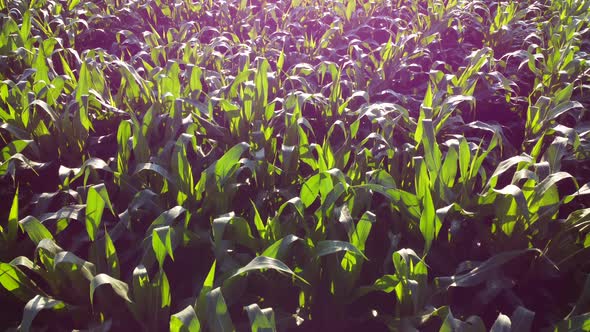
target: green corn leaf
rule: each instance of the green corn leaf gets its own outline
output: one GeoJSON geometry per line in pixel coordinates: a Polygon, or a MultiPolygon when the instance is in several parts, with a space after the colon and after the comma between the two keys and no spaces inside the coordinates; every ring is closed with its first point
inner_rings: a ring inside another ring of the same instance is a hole
{"type": "Polygon", "coordinates": [[[48,164],[43,164],[32,161],[21,153],[17,153],[13,155],[8,159],[0,164],[0,176],[5,176],[8,172],[14,180],[16,170],[15,166],[15,162],[21,163],[21,167],[27,169],[31,169],[34,173],[38,175],[37,171],[35,169],[46,165],[48,164]]]}
{"type": "MultiPolygon", "coordinates": [[[[45,51],[45,47],[38,47],[37,52],[33,66],[36,71],[35,74],[35,83],[41,83],[41,85],[46,85],[50,83],[50,80],[48,75],[49,71],[49,67],[47,65],[47,58],[48,54],[45,51]]],[[[49,40],[45,40],[46,43],[49,40]]]]}
{"type": "Polygon", "coordinates": [[[157,260],[161,269],[163,268],[164,260],[167,254],[174,260],[171,236],[172,229],[168,226],[164,226],[153,229],[152,234],[152,248],[155,254],[157,260]]]}
{"type": "Polygon", "coordinates": [[[582,224],[588,221],[590,221],[590,208],[585,208],[587,209],[581,209],[573,212],[569,214],[565,221],[565,224],[573,226],[578,224],[582,224]]]}
{"type": "Polygon", "coordinates": [[[320,241],[316,244],[315,249],[314,256],[319,258],[323,256],[332,254],[343,251],[350,252],[359,256],[367,260],[368,260],[364,253],[351,243],[343,241],[331,240],[323,240],[325,241],[320,241]]]}
{"type": "MultiPolygon", "coordinates": [[[[531,156],[533,159],[534,160],[539,160],[539,157],[542,151],[541,150],[543,146],[546,135],[544,132],[537,140],[537,141],[531,150],[531,156]]],[[[548,149],[552,149],[551,145],[548,149]]]]}
{"type": "Polygon", "coordinates": [[[165,274],[164,270],[160,270],[157,274],[155,279],[156,285],[159,289],[161,298],[161,303],[160,308],[166,310],[164,317],[168,317],[166,313],[170,306],[172,300],[172,296],[170,288],[170,284],[166,274],[165,274]]]}
{"type": "Polygon", "coordinates": [[[338,182],[329,193],[325,198],[322,203],[321,210],[324,215],[327,216],[331,215],[337,201],[346,191],[345,184],[344,186],[342,182],[338,182]]]}
{"type": "Polygon", "coordinates": [[[221,291],[220,287],[213,289],[206,295],[207,311],[207,320],[209,329],[213,332],[228,332],[235,331],[226,303],[221,291]]]}
{"type": "Polygon", "coordinates": [[[286,207],[288,206],[292,206],[298,214],[300,217],[304,217],[304,208],[302,200],[298,197],[295,197],[282,204],[278,211],[277,215],[281,215],[286,207]]]}
{"type": "Polygon", "coordinates": [[[20,29],[20,35],[23,41],[25,41],[29,39],[29,37],[31,30],[32,25],[31,12],[30,10],[26,10],[23,15],[21,28],[20,29]]]}
{"type": "Polygon", "coordinates": [[[542,181],[536,186],[534,190],[536,198],[541,199],[545,196],[548,191],[552,188],[559,182],[566,179],[571,179],[574,183],[577,188],[578,185],[576,179],[570,174],[566,172],[558,172],[549,175],[542,181]]]}
{"type": "Polygon", "coordinates": [[[326,198],[330,195],[334,188],[334,183],[332,177],[325,172],[321,172],[320,175],[319,187],[320,199],[322,204],[324,203],[326,198]]]}
{"type": "Polygon", "coordinates": [[[64,302],[40,295],[36,295],[35,297],[28,302],[25,306],[23,313],[23,317],[20,325],[19,326],[19,331],[29,332],[31,329],[33,321],[37,315],[41,310],[57,310],[64,309],[66,306],[64,302]]]}
{"type": "Polygon", "coordinates": [[[315,174],[305,181],[301,187],[300,197],[305,207],[309,207],[316,199],[319,193],[320,189],[320,185],[321,175],[319,174],[315,174]]]}
{"type": "MultiPolygon", "coordinates": [[[[143,119],[143,124],[140,124],[136,117],[132,117],[133,130],[132,143],[132,148],[134,157],[137,164],[135,172],[136,173],[140,171],[144,165],[156,165],[154,164],[148,163],[150,155],[150,151],[149,146],[146,135],[147,135],[147,128],[149,128],[147,123],[150,112],[148,111],[143,119]]],[[[147,168],[154,171],[160,174],[160,169],[147,168]]],[[[170,181],[168,177],[165,178],[170,181]]],[[[164,176],[163,174],[160,175],[164,176]]]]}
{"type": "Polygon", "coordinates": [[[480,152],[482,151],[481,147],[483,144],[483,140],[481,141],[476,154],[470,166],[470,173],[469,177],[472,178],[476,177],[479,174],[481,177],[483,182],[485,182],[487,178],[485,172],[483,172],[482,165],[484,161],[488,156],[493,149],[498,145],[499,139],[498,135],[494,134],[494,135],[491,139],[487,149],[481,153],[480,152]]]}
{"type": "Polygon", "coordinates": [[[64,250],[56,244],[52,239],[44,238],[37,245],[35,252],[35,261],[37,262],[38,259],[41,260],[47,269],[52,269],[54,265],[53,260],[58,253],[64,250]],[[51,260],[44,260],[44,258],[48,258],[51,260]]]}
{"type": "Polygon", "coordinates": [[[373,171],[367,172],[367,176],[371,177],[370,178],[370,183],[374,183],[380,185],[384,187],[384,189],[396,189],[397,186],[394,178],[387,171],[383,170],[377,170],[373,171]]]}
{"type": "Polygon", "coordinates": [[[80,123],[86,132],[89,132],[90,130],[94,130],[94,125],[93,127],[92,122],[88,116],[89,107],[88,104],[88,96],[89,95],[85,94],[80,96],[80,101],[78,104],[78,110],[80,123]]]}
{"type": "MultiPolygon", "coordinates": [[[[2,161],[6,161],[7,160],[12,156],[17,153],[20,153],[25,149],[30,146],[33,147],[34,145],[36,150],[36,145],[33,140],[15,140],[4,146],[0,151],[0,156],[2,161]]],[[[38,155],[38,150],[37,153],[38,155]]]]}
{"type": "Polygon", "coordinates": [[[395,288],[399,283],[400,282],[399,278],[395,275],[384,275],[375,281],[373,287],[377,290],[382,291],[388,293],[390,293],[395,290],[395,288]]]}
{"type": "Polygon", "coordinates": [[[282,49],[278,57],[276,67],[277,65],[277,71],[280,72],[281,72],[284,64],[285,58],[285,54],[284,49],[282,49]]]}
{"type": "Polygon", "coordinates": [[[549,163],[551,171],[554,172],[558,172],[561,168],[561,160],[567,154],[568,139],[563,137],[556,137],[551,144],[547,149],[543,155],[541,160],[549,163]]]}
{"type": "Polygon", "coordinates": [[[297,241],[301,241],[302,239],[294,235],[290,234],[279,240],[274,243],[265,249],[261,256],[263,256],[275,259],[280,260],[284,259],[292,245],[297,241]]]}
{"type": "MultiPolygon", "coordinates": [[[[353,286],[357,281],[364,261],[355,253],[350,252],[346,252],[343,257],[340,263],[342,271],[338,271],[336,278],[337,293],[344,295],[345,294],[350,294],[353,286]],[[344,288],[337,289],[340,285],[344,288]]],[[[351,244],[358,248],[364,254],[366,242],[370,233],[372,226],[376,220],[376,216],[370,212],[365,212],[354,229],[351,236],[351,244]]]]}
{"type": "Polygon", "coordinates": [[[190,73],[190,79],[189,88],[193,91],[203,90],[202,89],[202,84],[201,82],[202,72],[201,68],[192,64],[188,64],[190,65],[187,65],[188,70],[190,73]]]}
{"type": "Polygon", "coordinates": [[[556,92],[555,91],[553,102],[556,104],[560,104],[567,101],[571,98],[573,91],[574,85],[570,83],[571,84],[568,84],[563,88],[556,92]]]}
{"type": "Polygon", "coordinates": [[[281,261],[273,258],[262,256],[258,256],[245,266],[237,270],[234,274],[229,277],[230,278],[236,277],[244,273],[247,273],[253,271],[257,271],[265,269],[272,269],[282,273],[285,273],[292,276],[306,284],[309,284],[304,279],[300,277],[296,274],[285,264],[281,261]]]}
{"type": "Polygon", "coordinates": [[[160,273],[155,276],[152,282],[144,265],[138,265],[133,272],[133,298],[134,302],[130,307],[136,319],[142,326],[146,330],[154,326],[158,326],[165,321],[168,323],[170,317],[166,315],[166,310],[163,310],[170,298],[164,298],[163,294],[167,287],[162,277],[160,273]]]}
{"type": "MultiPolygon", "coordinates": [[[[86,185],[88,175],[90,170],[95,171],[99,170],[105,172],[112,173],[112,170],[107,164],[104,160],[97,158],[90,158],[84,162],[80,168],[74,168],[70,169],[62,165],[60,168],[60,177],[62,181],[71,173],[75,175],[70,179],[70,183],[84,175],[85,177],[84,185],[86,185]]],[[[103,195],[106,194],[99,191],[99,194],[103,195]]],[[[100,187],[97,188],[100,189],[100,187]]],[[[108,197],[108,195],[105,196],[108,197]]]]}
{"type": "Polygon", "coordinates": [[[181,205],[190,197],[195,197],[195,188],[192,167],[188,159],[185,144],[192,138],[186,134],[180,137],[175,145],[172,161],[172,167],[176,170],[175,174],[178,179],[179,189],[177,203],[181,205]]]}
{"type": "Polygon", "coordinates": [[[368,211],[363,214],[361,218],[357,224],[351,238],[351,243],[362,252],[364,253],[365,249],[365,245],[371,231],[372,227],[376,222],[376,215],[373,213],[368,211]]]}
{"type": "MultiPolygon", "coordinates": [[[[251,70],[246,70],[239,72],[232,83],[230,89],[230,97],[234,97],[238,96],[241,92],[239,94],[239,89],[243,84],[249,80],[251,74],[251,70]]],[[[227,100],[223,102],[227,104],[227,100]]]]}
{"type": "Polygon", "coordinates": [[[518,165],[522,163],[528,165],[534,161],[530,157],[525,155],[520,156],[515,156],[503,161],[499,164],[494,172],[491,176],[487,183],[485,191],[487,191],[487,188],[495,188],[496,182],[497,184],[498,177],[507,171],[512,167],[518,165]]]}
{"type": "Polygon", "coordinates": [[[260,108],[264,106],[268,103],[268,93],[269,87],[268,76],[267,74],[270,67],[269,63],[265,58],[260,63],[256,71],[254,82],[256,87],[256,96],[259,103],[260,108]]]}
{"type": "Polygon", "coordinates": [[[443,162],[441,170],[441,180],[445,185],[447,189],[451,189],[454,185],[457,173],[457,164],[459,160],[459,156],[455,148],[450,148],[447,153],[443,162]]]}
{"type": "Polygon", "coordinates": [[[94,241],[97,232],[101,222],[102,218],[103,211],[105,206],[105,202],[94,187],[91,187],[88,192],[86,206],[86,216],[85,221],[87,233],[91,241],[94,241]]]}
{"type": "Polygon", "coordinates": [[[518,187],[514,185],[509,185],[501,189],[494,189],[493,192],[506,196],[512,196],[516,203],[518,207],[519,214],[522,214],[526,220],[530,220],[530,213],[527,202],[522,190],[518,187]]]}
{"type": "Polygon", "coordinates": [[[167,170],[163,167],[157,164],[153,163],[140,163],[142,164],[138,164],[134,172],[134,176],[142,172],[147,171],[151,171],[159,175],[170,183],[176,185],[175,182],[167,170]]]}
{"type": "Polygon", "coordinates": [[[192,306],[188,305],[186,308],[170,317],[170,332],[197,332],[201,330],[200,324],[196,314],[192,306]]]}
{"type": "Polygon", "coordinates": [[[414,261],[420,261],[420,257],[416,254],[414,250],[406,248],[397,251],[393,253],[392,258],[396,272],[400,280],[410,278],[413,271],[410,267],[414,265],[414,261]]]}
{"type": "Polygon", "coordinates": [[[417,198],[423,200],[426,192],[430,190],[431,183],[427,167],[423,157],[419,156],[420,157],[414,157],[413,159],[415,167],[414,168],[414,185],[416,193],[417,198]]]}
{"type": "Polygon", "coordinates": [[[252,206],[254,210],[254,223],[259,235],[261,239],[266,239],[266,227],[263,222],[259,212],[254,202],[252,200],[251,202],[252,206]]]}
{"type": "Polygon", "coordinates": [[[81,275],[84,278],[89,281],[93,280],[96,273],[95,265],[91,263],[82,259],[71,252],[67,251],[61,251],[54,256],[54,269],[63,268],[63,270],[68,271],[74,272],[81,275]]]}
{"type": "Polygon", "coordinates": [[[128,303],[133,303],[129,296],[129,286],[124,282],[120,280],[114,278],[106,274],[99,274],[93,278],[90,284],[90,300],[92,305],[94,302],[94,295],[97,290],[102,286],[106,285],[110,285],[113,291],[120,297],[128,303]]]}
{"type": "Polygon", "coordinates": [[[298,146],[292,145],[287,145],[283,144],[281,147],[281,156],[282,168],[285,172],[290,173],[294,173],[297,171],[299,152],[298,146]]]}
{"type": "Polygon", "coordinates": [[[422,122],[424,133],[423,131],[423,136],[422,143],[424,147],[424,157],[433,181],[434,181],[435,176],[440,170],[441,166],[442,154],[438,145],[436,141],[436,137],[434,129],[432,119],[423,119],[422,122]]]}
{"type": "Polygon", "coordinates": [[[115,278],[120,278],[120,264],[116,249],[112,240],[108,232],[105,230],[105,255],[107,263],[108,271],[109,275],[113,276],[115,278]]]}
{"type": "Polygon", "coordinates": [[[459,165],[461,177],[461,181],[464,182],[469,179],[467,177],[469,173],[469,168],[471,156],[471,152],[468,144],[466,139],[461,139],[459,147],[459,165]]]}
{"type": "Polygon", "coordinates": [[[252,332],[272,332],[276,331],[276,325],[275,321],[274,312],[271,308],[262,309],[256,304],[252,304],[244,307],[244,308],[248,315],[252,332]]]}
{"type": "Polygon", "coordinates": [[[442,225],[440,221],[437,217],[430,189],[426,188],[424,191],[424,196],[422,200],[423,209],[420,218],[420,231],[424,238],[425,242],[425,253],[427,253],[431,246],[432,242],[436,237],[442,225]]]}
{"type": "Polygon", "coordinates": [[[80,3],[80,0],[69,0],[68,3],[68,10],[71,11],[80,3]]]}
{"type": "Polygon", "coordinates": [[[90,187],[87,196],[86,213],[86,230],[91,241],[94,241],[100,225],[105,205],[109,208],[113,215],[115,215],[114,210],[110,201],[108,193],[104,184],[101,184],[90,187]]]}
{"type": "Polygon", "coordinates": [[[117,159],[117,171],[123,174],[128,172],[129,167],[128,162],[129,164],[130,153],[129,140],[132,136],[131,129],[131,124],[127,121],[121,121],[118,128],[117,135],[118,148],[117,159]]]}
{"type": "Polygon", "coordinates": [[[545,123],[545,121],[552,121],[556,119],[561,115],[575,108],[583,108],[582,104],[576,101],[567,101],[562,103],[561,103],[552,108],[548,111],[545,119],[543,119],[545,123]]]}
{"type": "Polygon", "coordinates": [[[207,316],[205,310],[207,306],[207,300],[206,296],[213,288],[215,278],[216,266],[216,260],[212,264],[206,277],[196,302],[195,305],[196,311],[200,321],[202,322],[205,321],[207,316]]]}
{"type": "Polygon", "coordinates": [[[28,276],[17,267],[6,263],[0,262],[0,285],[7,291],[15,296],[22,301],[27,301],[39,294],[46,297],[46,294],[36,286],[28,276]]]}
{"type": "Polygon", "coordinates": [[[18,231],[19,224],[18,219],[18,208],[19,210],[18,197],[19,190],[17,186],[9,213],[8,220],[8,224],[6,230],[0,231],[4,240],[8,243],[12,244],[16,239],[18,231]]]}
{"type": "Polygon", "coordinates": [[[575,198],[579,196],[585,195],[589,195],[590,193],[590,183],[587,183],[581,187],[575,192],[572,194],[568,195],[564,198],[564,202],[567,203],[568,203],[575,198]]]}
{"type": "Polygon", "coordinates": [[[248,247],[256,251],[258,248],[258,242],[254,237],[251,230],[250,225],[245,219],[237,216],[232,212],[214,219],[212,228],[216,247],[221,247],[221,243],[223,239],[233,240],[237,243],[248,247]]]}
{"type": "Polygon", "coordinates": [[[35,100],[30,103],[30,107],[32,107],[36,106],[46,113],[53,122],[57,122],[59,118],[58,114],[44,101],[42,100],[35,100]]]}
{"type": "Polygon", "coordinates": [[[43,214],[40,217],[40,222],[45,223],[50,220],[62,220],[64,219],[82,221],[83,219],[82,215],[82,211],[86,207],[83,205],[68,205],[70,206],[65,206],[56,212],[43,214]]]}
{"type": "Polygon", "coordinates": [[[347,21],[350,21],[352,17],[352,14],[355,12],[356,8],[356,1],[358,0],[348,0],[347,6],[346,7],[345,16],[347,21]]]}
{"type": "Polygon", "coordinates": [[[222,188],[225,184],[228,179],[235,171],[238,163],[242,154],[249,149],[249,144],[243,142],[238,144],[233,147],[222,156],[215,164],[215,173],[216,181],[218,188],[222,188]]]}
{"type": "Polygon", "coordinates": [[[19,127],[9,123],[0,123],[0,129],[6,130],[8,132],[14,137],[19,140],[25,140],[30,139],[30,134],[26,131],[19,127]]]}
{"type": "Polygon", "coordinates": [[[44,239],[48,239],[53,241],[53,236],[45,226],[36,218],[32,216],[28,216],[23,219],[19,221],[20,226],[22,227],[32,241],[37,245],[44,239]]]}
{"type": "Polygon", "coordinates": [[[148,228],[147,233],[150,233],[156,228],[164,226],[169,226],[173,227],[176,224],[175,221],[182,220],[181,217],[187,213],[187,210],[181,206],[176,206],[172,208],[163,212],[152,222],[148,228]]]}

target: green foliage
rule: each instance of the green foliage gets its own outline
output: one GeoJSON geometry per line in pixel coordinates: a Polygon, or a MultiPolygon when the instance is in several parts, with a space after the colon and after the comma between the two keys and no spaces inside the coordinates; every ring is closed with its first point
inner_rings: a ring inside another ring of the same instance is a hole
{"type": "Polygon", "coordinates": [[[274,331],[301,330],[577,331],[589,329],[590,178],[590,96],[589,0],[545,1],[432,0],[162,1],[0,0],[0,201],[5,202],[0,217],[0,304],[9,311],[0,317],[1,328],[68,330],[274,331]]]}

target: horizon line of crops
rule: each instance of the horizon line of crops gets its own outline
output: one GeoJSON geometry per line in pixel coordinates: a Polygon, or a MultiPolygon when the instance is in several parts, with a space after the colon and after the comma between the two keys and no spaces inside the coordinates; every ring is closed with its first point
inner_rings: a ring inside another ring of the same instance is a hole
{"type": "Polygon", "coordinates": [[[58,329],[116,330],[133,327],[148,331],[336,329],[474,331],[566,331],[589,330],[589,185],[590,2],[581,0],[553,1],[335,1],[160,1],[0,0],[0,152],[0,200],[4,202],[0,222],[0,298],[8,309],[0,315],[0,326],[28,331],[43,326],[58,329]]]}

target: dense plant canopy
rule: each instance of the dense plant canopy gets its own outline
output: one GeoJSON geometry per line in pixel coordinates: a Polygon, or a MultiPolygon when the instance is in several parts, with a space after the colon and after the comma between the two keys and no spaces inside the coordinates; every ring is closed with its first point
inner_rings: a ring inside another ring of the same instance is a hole
{"type": "Polygon", "coordinates": [[[24,330],[261,331],[287,330],[328,331],[589,331],[590,319],[590,1],[392,0],[0,0],[0,327],[24,330]]]}

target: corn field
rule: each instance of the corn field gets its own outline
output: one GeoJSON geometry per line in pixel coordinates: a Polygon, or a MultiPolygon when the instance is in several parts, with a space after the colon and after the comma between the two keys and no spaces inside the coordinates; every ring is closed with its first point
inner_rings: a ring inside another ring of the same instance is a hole
{"type": "Polygon", "coordinates": [[[0,329],[10,331],[416,331],[465,332],[590,331],[590,0],[274,0],[0,0],[0,329]]]}

